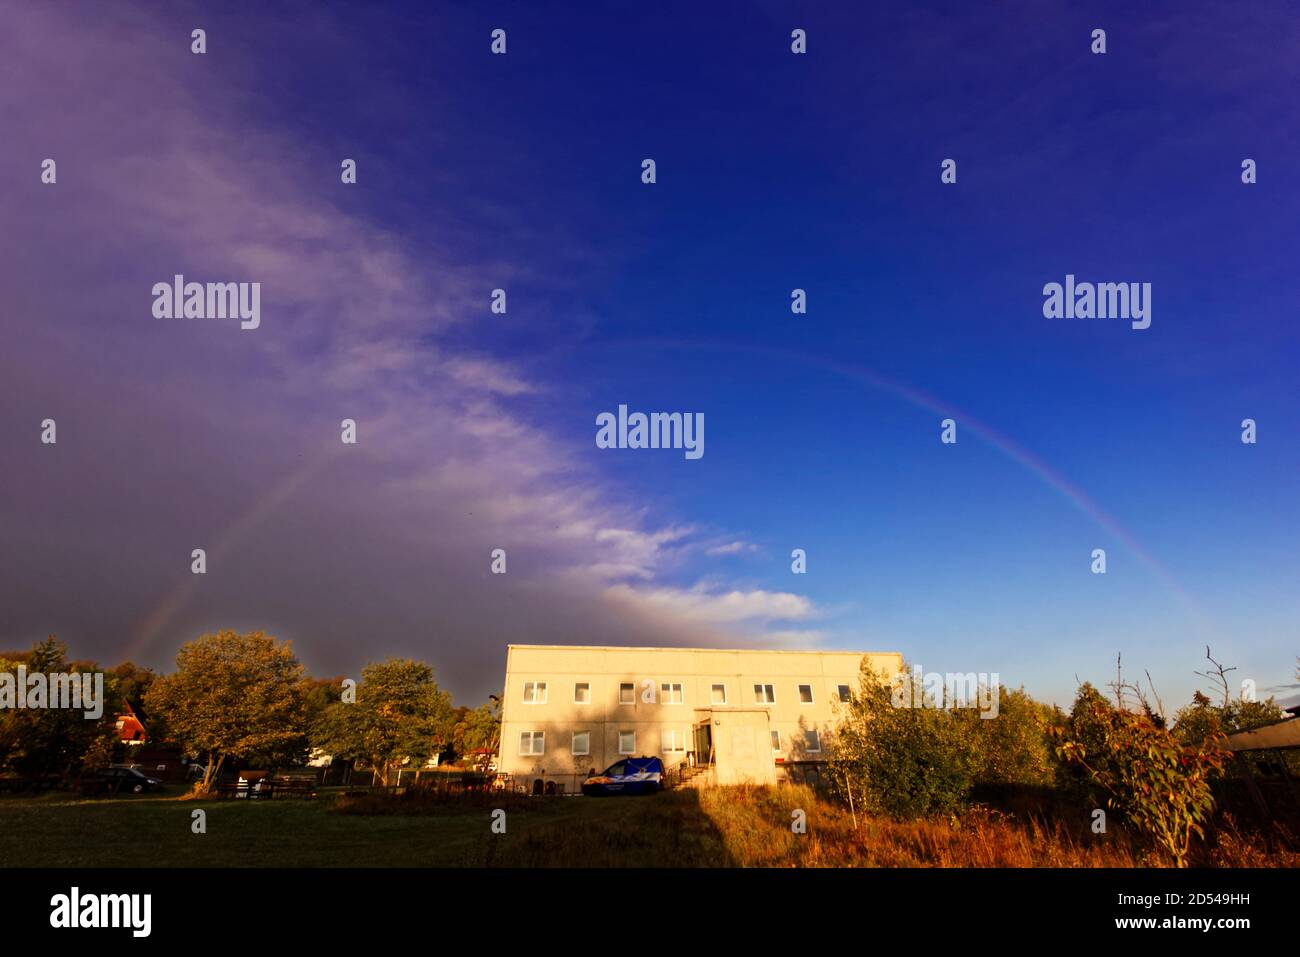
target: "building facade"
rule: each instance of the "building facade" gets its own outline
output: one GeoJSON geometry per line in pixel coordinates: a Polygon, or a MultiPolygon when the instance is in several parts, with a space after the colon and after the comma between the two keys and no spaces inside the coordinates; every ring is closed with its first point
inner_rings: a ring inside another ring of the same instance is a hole
{"type": "Polygon", "coordinates": [[[816,771],[827,761],[840,706],[856,691],[863,661],[882,674],[893,675],[902,668],[902,655],[892,652],[785,651],[577,646],[509,645],[502,713],[502,735],[498,770],[510,775],[513,784],[531,790],[550,787],[571,792],[592,772],[600,772],[625,757],[659,756],[670,771],[685,767],[704,784],[770,783],[816,771]]]}

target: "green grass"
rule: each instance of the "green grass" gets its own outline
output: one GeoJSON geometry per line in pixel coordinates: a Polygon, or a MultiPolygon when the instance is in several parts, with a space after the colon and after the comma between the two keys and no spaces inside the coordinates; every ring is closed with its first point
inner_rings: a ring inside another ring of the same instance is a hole
{"type": "Polygon", "coordinates": [[[340,814],[330,796],[311,801],[181,800],[174,796],[123,796],[81,801],[60,795],[0,799],[0,864],[7,866],[141,867],[394,866],[412,867],[570,864],[675,864],[662,853],[664,842],[692,844],[692,863],[727,863],[724,844],[701,816],[693,794],[671,793],[648,798],[487,799],[483,804],[451,803],[414,813],[340,814]],[[493,807],[507,806],[506,835],[491,833],[493,807]],[[192,811],[202,808],[207,814],[207,834],[191,832],[192,811]],[[580,849],[588,845],[593,859],[586,859],[580,849]]]}

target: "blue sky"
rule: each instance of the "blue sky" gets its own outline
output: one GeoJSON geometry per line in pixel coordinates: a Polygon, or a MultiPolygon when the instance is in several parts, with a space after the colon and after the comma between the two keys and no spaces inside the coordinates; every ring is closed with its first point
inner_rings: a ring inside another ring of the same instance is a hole
{"type": "Polygon", "coordinates": [[[1262,688],[1294,686],[1300,570],[1297,559],[1296,238],[1300,22],[1279,3],[1232,22],[1213,4],[1023,4],[868,11],[787,3],[668,5],[640,10],[621,4],[444,6],[116,8],[107,24],[74,7],[21,11],[25,27],[0,42],[10,76],[43,79],[30,94],[6,83],[3,171],[20,246],[6,266],[4,431],[25,437],[51,408],[61,415],[58,451],[10,440],[0,644],[19,646],[54,630],[78,651],[165,666],[180,642],[214,626],[259,627],[288,638],[315,671],[345,674],[386,653],[430,660],[462,699],[484,695],[499,682],[506,641],[762,645],[897,650],[929,671],[984,671],[1065,704],[1078,680],[1109,681],[1117,652],[1173,706],[1190,696],[1206,645],[1262,688]],[[253,333],[152,320],[147,289],[178,271],[190,279],[263,281],[263,327],[253,333]],[[595,415],[624,403],[634,410],[705,413],[706,455],[595,448],[595,415]],[[1152,283],[1152,325],[1042,318],[1042,288],[1065,278],[1152,283]],[[360,422],[361,445],[341,454],[336,423],[346,414],[360,422]],[[187,571],[196,544],[221,553],[201,582],[187,571]],[[42,157],[60,156],[58,186],[39,185],[42,157]],[[491,547],[508,549],[508,575],[487,574],[491,547]],[[358,184],[339,183],[340,158],[357,159],[358,184]],[[208,54],[188,52],[193,26],[208,30],[208,54]],[[939,444],[943,416],[957,419],[959,443],[939,444]],[[808,55],[790,54],[792,28],[808,30],[808,55]],[[495,287],[508,290],[507,316],[487,311],[495,287]],[[808,551],[808,574],[790,573],[790,549],[808,551]],[[508,55],[488,53],[495,27],[507,29],[508,55]],[[794,287],[808,290],[808,315],[789,312],[794,287]],[[1107,54],[1088,52],[1092,28],[1107,29],[1107,54]],[[1089,573],[1092,549],[1107,549],[1108,574],[1089,573]],[[1244,417],[1259,422],[1258,445],[1240,443],[1244,417]],[[958,183],[941,185],[939,163],[957,159],[958,183]],[[1244,157],[1258,161],[1259,183],[1240,183],[1244,157]],[[658,182],[640,183],[643,158],[656,159],[658,182]]]}

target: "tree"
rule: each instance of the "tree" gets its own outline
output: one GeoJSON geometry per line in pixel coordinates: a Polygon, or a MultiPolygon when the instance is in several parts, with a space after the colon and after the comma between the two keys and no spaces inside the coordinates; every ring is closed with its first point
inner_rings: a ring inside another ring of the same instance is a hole
{"type": "Polygon", "coordinates": [[[142,706],[144,697],[158,676],[150,669],[141,667],[130,661],[125,661],[116,666],[109,672],[115,680],[119,695],[135,707],[142,706]]]}
{"type": "MultiPolygon", "coordinates": [[[[136,716],[145,726],[147,739],[155,741],[165,740],[170,736],[160,715],[151,714],[145,709],[144,698],[158,677],[156,673],[150,669],[139,666],[130,661],[125,661],[117,665],[107,673],[106,679],[112,683],[123,705],[129,704],[136,716]]],[[[124,706],[118,710],[125,710],[124,706]]]]}
{"type": "Polygon", "coordinates": [[[495,753],[498,747],[500,732],[500,709],[499,698],[494,696],[492,700],[474,709],[457,709],[461,712],[455,728],[455,745],[458,751],[463,754],[473,750],[486,749],[495,753]]]}
{"type": "MultiPolygon", "coordinates": [[[[957,811],[965,804],[973,785],[977,762],[972,744],[969,723],[956,719],[951,711],[943,710],[927,695],[924,707],[894,706],[890,685],[864,662],[859,691],[845,707],[830,768],[832,780],[838,789],[851,791],[871,811],[902,819],[957,811]]],[[[910,684],[910,674],[905,667],[897,679],[910,684]]],[[[911,689],[905,686],[904,700],[911,702],[911,689]]]]}
{"type": "MultiPolygon", "coordinates": [[[[1228,673],[1237,669],[1225,667],[1213,658],[1207,645],[1206,657],[1214,667],[1204,672],[1194,672],[1200,676],[1206,678],[1217,688],[1222,703],[1217,705],[1205,694],[1199,690],[1194,693],[1192,703],[1176,712],[1173,730],[1176,737],[1186,746],[1196,746],[1217,737],[1255,728],[1287,719],[1287,713],[1270,697],[1262,701],[1247,697],[1244,688],[1236,699],[1231,698],[1231,686],[1227,679],[1228,673]]],[[[1300,756],[1293,752],[1278,752],[1274,757],[1293,773],[1300,773],[1300,756]]],[[[1229,777],[1240,777],[1240,769],[1235,762],[1228,771],[1229,777]]],[[[1259,760],[1258,755],[1243,755],[1243,761],[1253,764],[1259,760]]]]}
{"type": "Polygon", "coordinates": [[[390,658],[383,662],[368,664],[362,671],[354,703],[339,701],[329,705],[313,730],[313,745],[336,756],[365,760],[379,773],[381,785],[387,786],[392,773],[407,759],[423,759],[440,752],[452,739],[454,716],[449,694],[439,689],[431,667],[421,662],[390,658]]]}
{"type": "MultiPolygon", "coordinates": [[[[1214,739],[1287,719],[1287,713],[1270,697],[1262,701],[1248,699],[1244,696],[1227,700],[1222,706],[1214,704],[1208,696],[1196,690],[1191,704],[1180,709],[1175,713],[1174,735],[1184,746],[1193,747],[1214,739]]],[[[1272,757],[1284,763],[1290,774],[1300,773],[1300,756],[1293,752],[1274,752],[1272,757]]],[[[1227,777],[1240,778],[1240,768],[1234,763],[1228,766],[1227,777]]],[[[1242,758],[1253,766],[1259,761],[1259,755],[1246,753],[1242,758]]]]}
{"type": "Polygon", "coordinates": [[[1108,770],[1105,743],[1105,727],[1099,716],[1105,713],[1109,701],[1091,682],[1084,682],[1078,688],[1071,710],[1065,720],[1052,729],[1055,752],[1059,758],[1058,781],[1067,795],[1076,800],[1085,801],[1093,807],[1105,801],[1105,792],[1088,768],[1077,762],[1069,760],[1059,748],[1063,741],[1075,741],[1082,745],[1086,754],[1091,755],[1090,766],[1099,773],[1108,770]]]}
{"type": "MultiPolygon", "coordinates": [[[[111,678],[105,678],[103,712],[99,719],[87,719],[83,711],[59,708],[7,708],[0,710],[0,766],[26,776],[73,772],[106,764],[116,735],[114,724],[120,701],[111,678]]],[[[74,674],[99,671],[95,662],[69,660],[66,645],[51,634],[28,652],[0,659],[0,670],[16,676],[18,666],[25,666],[28,674],[74,674]]]]}
{"type": "Polygon", "coordinates": [[[182,646],[177,656],[177,672],[156,679],[146,695],[146,707],[164,717],[172,737],[192,754],[207,756],[206,773],[196,789],[207,792],[227,758],[277,757],[303,750],[306,740],[302,691],[303,668],[291,651],[291,645],[259,632],[241,634],[224,629],[216,634],[207,634],[182,646]]]}
{"type": "Polygon", "coordinates": [[[986,718],[978,709],[962,709],[953,717],[968,724],[975,762],[974,776],[977,784],[1050,785],[1054,781],[1055,763],[1049,729],[1055,718],[1054,708],[1035,700],[1022,689],[1011,690],[999,685],[997,716],[986,718]]]}
{"type": "Polygon", "coordinates": [[[325,714],[329,706],[341,700],[344,678],[321,679],[308,677],[303,681],[304,709],[309,735],[325,714]]]}
{"type": "Polygon", "coordinates": [[[1174,733],[1186,745],[1197,745],[1216,733],[1229,734],[1262,726],[1286,719],[1288,714],[1270,697],[1262,701],[1247,699],[1243,697],[1229,701],[1222,706],[1216,706],[1209,697],[1199,691],[1194,692],[1192,704],[1178,710],[1175,715],[1174,733]]]}

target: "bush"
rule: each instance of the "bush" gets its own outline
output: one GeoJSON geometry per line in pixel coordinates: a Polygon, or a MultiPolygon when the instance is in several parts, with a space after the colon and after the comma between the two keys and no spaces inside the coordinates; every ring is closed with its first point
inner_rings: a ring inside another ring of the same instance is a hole
{"type": "Polygon", "coordinates": [[[1105,724],[1100,717],[1110,705],[1107,700],[1091,683],[1085,682],[1079,687],[1070,712],[1051,729],[1055,754],[1058,760],[1057,782],[1066,798],[1095,807],[1106,803],[1107,793],[1095,776],[1111,770],[1107,757],[1105,724]],[[1088,766],[1070,758],[1061,746],[1067,741],[1078,742],[1083,753],[1090,756],[1088,766]]]}
{"type": "MultiPolygon", "coordinates": [[[[897,819],[956,813],[969,803],[975,785],[996,791],[1010,787],[1045,789],[1056,781],[1056,767],[1049,730],[1057,710],[1035,701],[1021,689],[1010,691],[998,685],[995,712],[974,707],[944,708],[929,693],[924,696],[925,707],[912,707],[913,675],[906,667],[892,682],[864,667],[859,692],[849,703],[836,738],[836,755],[831,764],[833,786],[843,799],[852,791],[856,802],[869,812],[885,813],[897,819]]],[[[987,703],[988,688],[979,689],[980,700],[987,703]]]]}
{"type": "Polygon", "coordinates": [[[1054,709],[1034,700],[1022,689],[1011,691],[999,686],[998,709],[995,717],[983,718],[978,710],[957,711],[957,717],[971,725],[972,746],[976,763],[975,778],[977,784],[991,786],[1009,785],[1050,786],[1055,782],[1057,764],[1050,735],[1051,721],[1054,709]]]}
{"type": "Polygon", "coordinates": [[[846,707],[843,722],[837,733],[835,754],[830,765],[833,788],[869,812],[885,814],[896,819],[955,813],[966,805],[979,763],[972,747],[972,732],[969,722],[957,720],[951,712],[936,708],[931,700],[926,707],[894,707],[890,686],[881,675],[864,666],[859,690],[846,707]]]}
{"type": "Polygon", "coordinates": [[[1288,718],[1288,714],[1271,697],[1263,701],[1248,700],[1244,697],[1227,701],[1221,706],[1215,706],[1208,697],[1199,691],[1195,691],[1192,704],[1178,710],[1175,715],[1174,732],[1181,742],[1188,746],[1198,744],[1217,733],[1227,734],[1271,724],[1288,718]]]}
{"type": "Polygon", "coordinates": [[[1105,794],[1107,805],[1116,811],[1139,833],[1169,854],[1178,867],[1186,866],[1193,837],[1204,838],[1204,826],[1215,807],[1210,782],[1222,772],[1227,756],[1219,732],[1210,733],[1200,745],[1184,746],[1176,735],[1147,713],[1133,712],[1112,706],[1089,685],[1082,686],[1066,726],[1056,729],[1059,756],[1071,766],[1086,773],[1088,780],[1105,794]]]}

